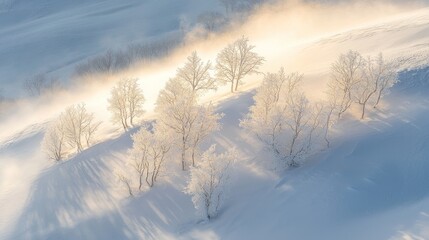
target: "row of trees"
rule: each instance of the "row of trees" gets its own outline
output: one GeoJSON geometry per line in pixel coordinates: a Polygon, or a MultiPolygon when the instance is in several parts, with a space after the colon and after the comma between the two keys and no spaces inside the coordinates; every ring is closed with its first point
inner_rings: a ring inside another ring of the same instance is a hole
{"type": "Polygon", "coordinates": [[[373,107],[377,107],[383,94],[396,82],[397,76],[396,70],[399,63],[390,62],[386,62],[381,53],[375,59],[370,57],[364,58],[357,51],[349,51],[348,53],[340,55],[337,61],[332,65],[331,72],[331,79],[328,85],[328,89],[329,99],[336,107],[338,118],[352,106],[352,102],[361,105],[361,120],[365,117],[366,108],[369,103],[373,103],[373,107]]]}
{"type": "MultiPolygon", "coordinates": [[[[177,69],[176,75],[168,81],[164,89],[160,91],[156,104],[157,120],[150,124],[146,124],[136,133],[132,135],[133,145],[128,154],[127,166],[124,171],[117,173],[119,179],[127,187],[129,194],[133,195],[133,182],[140,192],[145,184],[150,188],[154,186],[165,169],[166,163],[177,160],[182,171],[190,170],[190,180],[184,192],[191,195],[196,208],[208,218],[215,216],[224,196],[224,189],[229,178],[229,169],[237,155],[232,151],[218,154],[214,145],[204,152],[201,144],[221,128],[220,121],[224,114],[217,113],[212,103],[201,103],[201,97],[223,84],[230,84],[232,92],[237,91],[245,76],[257,72],[265,60],[253,51],[254,46],[250,45],[247,38],[243,37],[225,47],[218,55],[214,69],[210,61],[204,62],[195,51],[186,60],[185,64],[177,69]]],[[[362,106],[362,118],[366,107],[370,102],[377,106],[383,95],[396,80],[395,65],[385,62],[381,54],[376,59],[368,58],[364,59],[359,53],[351,51],[341,55],[332,66],[327,100],[323,102],[313,103],[305,95],[301,87],[303,75],[298,73],[286,73],[283,68],[276,73],[266,73],[261,85],[254,96],[254,105],[250,107],[249,112],[241,121],[240,126],[250,131],[276,155],[282,168],[295,167],[317,150],[329,146],[329,132],[333,124],[355,103],[362,106]]],[[[94,121],[94,115],[86,111],[84,103],[66,109],[47,130],[44,141],[44,147],[50,158],[59,161],[73,148],[77,153],[90,146],[92,138],[100,123],[94,121]]],[[[112,122],[120,125],[126,131],[141,123],[145,99],[137,79],[127,78],[120,81],[112,88],[108,108],[112,115],[112,122]]]]}
{"type": "Polygon", "coordinates": [[[158,40],[153,42],[141,43],[135,43],[128,45],[125,49],[117,50],[111,50],[111,49],[104,53],[79,64],[74,68],[74,75],[78,77],[84,77],[96,74],[112,74],[125,69],[137,62],[144,61],[142,62],[150,61],[154,59],[166,56],[172,52],[182,41],[176,37],[172,37],[170,38],[166,38],[162,40],[158,40]]]}
{"type": "Polygon", "coordinates": [[[317,150],[330,146],[329,133],[331,128],[354,103],[361,106],[361,119],[365,117],[366,107],[371,103],[375,109],[379,103],[382,97],[396,81],[398,63],[386,62],[381,53],[374,59],[370,57],[364,59],[358,52],[350,51],[345,54],[341,54],[331,67],[331,77],[328,83],[328,99],[322,102],[311,103],[300,89],[300,84],[303,76],[298,73],[286,74],[283,69],[276,73],[267,73],[261,85],[254,96],[254,105],[250,107],[248,115],[240,122],[242,127],[250,131],[276,155],[281,167],[297,167],[299,163],[317,150]],[[332,118],[335,114],[338,118],[332,118]]]}
{"type": "Polygon", "coordinates": [[[50,77],[45,74],[38,74],[28,79],[23,83],[23,87],[29,96],[34,97],[38,97],[45,94],[52,94],[56,92],[62,88],[62,86],[59,79],[55,77],[50,77]]]}
{"type": "MultiPolygon", "coordinates": [[[[193,196],[193,201],[196,207],[208,218],[215,216],[223,197],[224,187],[227,181],[230,163],[234,160],[236,155],[231,152],[216,154],[214,145],[201,155],[201,144],[214,132],[221,128],[219,121],[224,115],[216,112],[214,107],[211,103],[205,104],[200,103],[201,96],[211,90],[215,90],[219,85],[227,83],[231,84],[231,92],[236,91],[246,75],[256,72],[264,60],[253,51],[254,46],[248,44],[248,39],[243,37],[228,46],[219,53],[215,69],[217,70],[216,77],[211,76],[211,61],[204,62],[194,51],[187,59],[186,63],[176,71],[176,76],[168,81],[165,87],[159,94],[156,104],[157,119],[155,124],[141,128],[133,137],[133,146],[129,154],[128,171],[133,173],[118,173],[119,180],[127,187],[129,194],[133,194],[131,184],[133,180],[126,176],[135,176],[139,192],[145,182],[150,187],[154,186],[164,167],[166,159],[172,158],[175,153],[180,156],[180,166],[183,171],[190,169],[191,177],[185,192],[193,196]]],[[[136,92],[119,91],[124,80],[113,89],[109,103],[115,122],[125,122],[122,112],[129,112],[126,108],[126,104],[116,104],[114,108],[112,104],[121,99],[131,99],[127,95],[136,95],[136,92]]]]}

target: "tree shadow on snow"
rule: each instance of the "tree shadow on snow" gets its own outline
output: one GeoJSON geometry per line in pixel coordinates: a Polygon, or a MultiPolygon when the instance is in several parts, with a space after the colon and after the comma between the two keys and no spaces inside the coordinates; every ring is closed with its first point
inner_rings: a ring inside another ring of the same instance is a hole
{"type": "Polygon", "coordinates": [[[135,239],[136,237],[124,222],[108,192],[108,184],[110,180],[105,181],[111,170],[103,158],[111,155],[116,151],[123,150],[131,145],[131,134],[136,130],[132,130],[115,139],[110,140],[97,144],[77,155],[71,159],[53,166],[44,171],[33,184],[25,208],[15,224],[15,228],[10,235],[10,239],[104,239],[108,238],[117,239],[135,239]]]}

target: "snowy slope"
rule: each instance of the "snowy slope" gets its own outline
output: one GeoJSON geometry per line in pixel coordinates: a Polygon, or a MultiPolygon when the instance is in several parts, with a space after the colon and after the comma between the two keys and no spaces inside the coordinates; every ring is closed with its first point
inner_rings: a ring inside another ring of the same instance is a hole
{"type": "MultiPolygon", "coordinates": [[[[306,90],[316,98],[320,96],[320,89],[326,82],[329,65],[338,54],[352,48],[369,55],[382,51],[389,56],[412,56],[409,67],[414,70],[401,72],[401,81],[385,101],[381,110],[372,110],[367,121],[359,122],[350,117],[337,127],[332,149],[317,154],[300,168],[288,171],[281,178],[266,168],[267,156],[260,148],[259,144],[237,125],[252,103],[253,88],[259,83],[259,77],[250,78],[242,93],[232,96],[222,90],[210,97],[219,102],[218,111],[225,113],[222,123],[223,129],[212,137],[211,141],[226,149],[235,146],[239,149],[240,159],[235,166],[230,196],[219,216],[210,223],[202,222],[195,214],[190,197],[182,192],[188,174],[175,171],[170,167],[158,186],[129,199],[113,177],[113,169],[125,161],[127,150],[131,145],[130,133],[120,134],[109,126],[107,110],[103,106],[111,85],[85,89],[89,94],[59,96],[62,101],[23,103],[23,110],[17,111],[1,123],[5,132],[0,135],[0,239],[259,239],[429,239],[429,188],[427,184],[429,177],[429,127],[426,122],[429,117],[429,84],[427,68],[416,68],[427,64],[429,29],[429,9],[421,9],[376,23],[344,30],[329,36],[314,37],[284,47],[262,32],[250,30],[252,22],[211,41],[201,41],[176,53],[171,59],[153,64],[154,70],[133,70],[134,74],[142,77],[142,83],[152,105],[158,91],[191,48],[201,50],[204,56],[211,59],[216,51],[224,46],[223,38],[232,39],[244,33],[252,39],[270,63],[262,70],[275,71],[282,65],[293,71],[300,70],[306,74],[306,90]],[[50,164],[39,148],[45,123],[71,102],[86,101],[90,109],[96,111],[98,118],[105,120],[103,133],[98,144],[60,164],[50,164]],[[216,45],[212,48],[203,49],[208,45],[216,45]]],[[[78,4],[90,9],[90,3],[83,1],[78,4]]],[[[115,1],[105,1],[98,4],[107,4],[115,1]]]]}
{"type": "Polygon", "coordinates": [[[146,42],[179,32],[181,21],[186,20],[190,22],[194,21],[197,15],[204,11],[220,8],[216,1],[205,1],[137,0],[126,1],[116,0],[87,0],[69,1],[39,0],[33,1],[15,0],[11,7],[5,10],[0,9],[0,76],[0,83],[5,95],[12,97],[16,92],[21,93],[22,81],[40,73],[49,73],[62,79],[67,80],[75,64],[109,49],[121,49],[134,42],[146,42]]]}
{"type": "MultiPolygon", "coordinates": [[[[360,122],[352,120],[341,124],[337,129],[340,133],[335,138],[334,147],[313,157],[305,166],[287,172],[282,179],[269,181],[259,172],[251,174],[252,170],[241,177],[243,182],[232,190],[230,204],[220,218],[209,224],[202,224],[193,229],[186,236],[205,233],[213,235],[220,239],[259,239],[268,237],[274,239],[427,239],[429,226],[429,187],[427,183],[429,179],[429,128],[427,122],[429,118],[429,99],[427,95],[429,80],[426,76],[426,85],[419,85],[413,89],[424,87],[426,96],[415,98],[399,94],[391,95],[389,100],[390,110],[373,113],[370,121],[360,122]]],[[[260,158],[255,161],[265,161],[260,158]]]]}

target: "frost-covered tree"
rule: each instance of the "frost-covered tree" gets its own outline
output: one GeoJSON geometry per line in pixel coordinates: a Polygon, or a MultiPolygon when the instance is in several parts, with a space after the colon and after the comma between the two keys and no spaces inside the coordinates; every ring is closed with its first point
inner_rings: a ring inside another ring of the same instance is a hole
{"type": "Polygon", "coordinates": [[[196,155],[199,149],[199,145],[211,134],[216,131],[220,129],[219,121],[223,116],[223,114],[219,114],[215,113],[213,105],[211,104],[205,106],[198,106],[198,111],[196,120],[195,120],[193,128],[191,133],[190,144],[191,158],[192,166],[195,166],[196,155]]]}
{"type": "Polygon", "coordinates": [[[198,53],[194,51],[187,59],[185,65],[177,70],[176,78],[182,85],[191,89],[193,94],[197,96],[199,94],[209,90],[213,90],[216,89],[216,80],[211,76],[209,71],[211,66],[210,61],[204,63],[201,59],[197,54],[198,53]]]}
{"type": "Polygon", "coordinates": [[[375,102],[374,106],[378,105],[383,94],[386,90],[392,86],[396,81],[396,73],[395,69],[394,64],[390,63],[386,63],[384,59],[382,54],[380,53],[376,59],[368,57],[362,67],[362,80],[358,82],[355,86],[353,90],[353,96],[356,102],[360,105],[362,109],[361,114],[361,119],[365,118],[365,113],[366,107],[369,102],[375,102]]]}
{"type": "Polygon", "coordinates": [[[212,145],[207,151],[202,154],[201,161],[199,161],[196,167],[192,167],[190,173],[190,179],[186,188],[185,189],[185,193],[191,195],[195,207],[205,218],[210,219],[216,216],[225,198],[226,190],[230,176],[231,165],[236,158],[236,153],[232,151],[220,154],[216,154],[216,145],[212,145]]]}
{"type": "Polygon", "coordinates": [[[141,117],[144,112],[143,107],[145,100],[144,96],[140,88],[138,83],[138,79],[132,78],[125,78],[116,84],[111,91],[111,96],[108,100],[109,104],[108,108],[112,114],[112,120],[116,123],[121,123],[121,124],[125,131],[134,125],[136,119],[141,117]]]}
{"type": "Polygon", "coordinates": [[[87,112],[84,104],[79,104],[68,107],[64,112],[63,111],[57,119],[50,124],[46,130],[42,144],[43,149],[50,159],[58,161],[62,160],[67,152],[73,147],[79,154],[84,148],[84,146],[89,147],[96,131],[101,123],[96,121],[93,113],[87,112]]]}
{"type": "Polygon", "coordinates": [[[216,64],[216,76],[218,80],[222,83],[227,84],[231,84],[231,92],[237,91],[240,84],[242,84],[242,79],[246,76],[253,73],[257,73],[259,68],[264,62],[264,58],[260,56],[255,52],[253,50],[255,46],[249,44],[248,38],[243,37],[230,44],[219,53],[217,57],[216,64]]]}
{"type": "Polygon", "coordinates": [[[258,89],[254,97],[255,104],[249,108],[249,112],[245,118],[241,121],[240,125],[252,132],[280,159],[282,164],[291,167],[299,165],[299,161],[305,158],[317,144],[322,131],[321,117],[322,113],[321,107],[313,106],[299,89],[299,84],[303,75],[295,73],[286,75],[282,68],[277,74],[270,73],[266,75],[262,84],[258,89]]]}
{"type": "Polygon", "coordinates": [[[175,144],[180,149],[182,170],[185,170],[186,162],[186,151],[190,148],[191,133],[195,120],[196,122],[198,109],[196,107],[196,102],[190,90],[182,86],[178,81],[171,79],[166,85],[165,89],[161,90],[156,103],[156,111],[159,115],[159,123],[164,125],[170,129],[174,134],[175,144]]]}
{"type": "Polygon", "coordinates": [[[65,150],[65,134],[64,127],[61,121],[55,121],[54,123],[50,124],[46,130],[43,140],[42,144],[42,148],[49,158],[55,161],[60,161],[64,158],[65,150]]]}
{"type": "Polygon", "coordinates": [[[79,104],[68,107],[60,116],[58,120],[61,125],[64,132],[65,141],[70,147],[75,148],[77,152],[81,152],[84,148],[84,144],[83,141],[86,141],[86,145],[88,148],[95,132],[100,124],[100,122],[96,122],[95,118],[93,113],[89,113],[86,109],[85,104],[79,104]]]}
{"type": "Polygon", "coordinates": [[[374,106],[374,108],[377,107],[382,97],[388,89],[392,87],[397,81],[397,73],[396,69],[403,63],[399,62],[400,63],[396,64],[393,62],[386,62],[383,57],[382,53],[380,53],[374,64],[375,64],[374,68],[376,73],[380,75],[377,86],[376,99],[374,106]]]}
{"type": "Polygon", "coordinates": [[[149,187],[153,187],[164,165],[167,155],[172,145],[172,141],[168,131],[164,129],[155,126],[152,132],[143,126],[137,133],[132,136],[133,142],[133,148],[130,150],[131,160],[130,164],[137,173],[138,175],[139,185],[138,189],[141,190],[143,183],[143,177],[149,187]]]}
{"type": "Polygon", "coordinates": [[[332,65],[331,70],[331,78],[328,84],[328,89],[329,93],[339,99],[337,105],[337,113],[339,119],[344,112],[348,110],[353,102],[353,97],[352,95],[353,89],[362,79],[362,68],[364,64],[364,60],[358,52],[354,51],[349,51],[348,53],[340,55],[336,62],[332,65]]]}
{"type": "Polygon", "coordinates": [[[380,82],[382,75],[382,71],[379,71],[375,66],[372,59],[368,57],[365,62],[362,66],[362,76],[360,81],[356,83],[352,90],[352,95],[356,102],[360,105],[362,109],[361,114],[361,119],[365,118],[365,112],[367,104],[370,100],[375,95],[378,90],[378,86],[380,82]]]}
{"type": "Polygon", "coordinates": [[[192,160],[194,164],[194,157],[199,144],[212,132],[219,128],[219,127],[217,122],[221,115],[215,113],[213,107],[210,105],[206,106],[202,105],[198,105],[191,89],[183,86],[177,79],[171,79],[167,84],[165,89],[161,90],[160,94],[157,100],[157,105],[156,110],[159,114],[159,124],[161,124],[172,131],[175,144],[180,150],[181,154],[181,159],[182,171],[186,168],[187,153],[190,149],[193,157],[192,160]]]}
{"type": "Polygon", "coordinates": [[[323,109],[322,112],[322,119],[324,119],[324,132],[323,134],[326,145],[327,148],[331,147],[330,146],[329,134],[332,126],[334,125],[336,121],[333,117],[337,108],[337,99],[336,97],[329,94],[327,96],[327,100],[321,104],[323,109]]]}

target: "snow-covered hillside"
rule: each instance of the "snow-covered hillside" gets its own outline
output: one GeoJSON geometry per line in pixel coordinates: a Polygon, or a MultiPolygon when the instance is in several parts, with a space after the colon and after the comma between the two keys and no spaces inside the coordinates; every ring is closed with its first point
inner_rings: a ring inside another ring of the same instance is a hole
{"type": "Polygon", "coordinates": [[[156,1],[152,0],[146,1],[95,0],[62,1],[42,0],[30,1],[12,0],[9,8],[0,9],[0,72],[2,76],[0,80],[5,95],[12,97],[18,92],[22,95],[22,85],[25,80],[37,74],[45,73],[54,75],[63,80],[67,80],[76,64],[110,49],[116,50],[121,49],[132,43],[139,43],[151,41],[179,33],[182,23],[195,21],[196,17],[203,12],[220,8],[219,4],[215,1],[156,1]]]}
{"type": "MultiPolygon", "coordinates": [[[[187,42],[165,59],[139,64],[109,77],[109,81],[83,84],[48,98],[22,100],[15,104],[21,108],[9,111],[0,124],[0,239],[429,239],[429,74],[429,9],[386,4],[372,5],[362,14],[352,12],[363,5],[345,5],[337,7],[297,5],[291,10],[282,5],[260,9],[244,23],[235,25],[221,33],[200,39],[195,30],[189,34],[187,42]],[[115,176],[114,170],[126,162],[136,128],[124,133],[110,122],[107,101],[113,82],[123,76],[139,77],[146,99],[146,121],[154,118],[153,108],[158,93],[191,51],[197,50],[203,58],[215,61],[216,54],[228,43],[242,35],[248,36],[258,52],[267,59],[262,72],[276,72],[282,65],[289,71],[304,72],[303,88],[311,100],[323,98],[331,63],[341,54],[350,49],[358,50],[365,56],[382,52],[389,58],[401,57],[408,60],[399,70],[399,81],[377,109],[369,109],[366,120],[358,120],[350,113],[334,127],[331,148],[313,154],[302,166],[279,173],[268,167],[271,157],[256,139],[238,125],[253,103],[254,89],[261,83],[262,75],[250,76],[240,92],[232,94],[226,86],[207,96],[205,101],[214,101],[217,112],[226,114],[221,120],[222,128],[205,143],[208,148],[214,142],[222,151],[236,147],[239,157],[233,167],[227,199],[216,218],[204,221],[197,215],[189,195],[183,192],[189,178],[189,172],[176,171],[176,162],[168,163],[158,185],[130,197],[115,176]],[[103,121],[96,144],[60,163],[51,163],[41,149],[41,143],[47,124],[67,106],[84,101],[97,118],[103,121]],[[309,18],[301,24],[288,23],[300,17],[289,13],[293,10],[300,14],[306,10],[309,18]],[[387,14],[366,18],[384,6],[387,14]],[[299,25],[303,30],[293,31],[299,25]],[[345,22],[336,24],[341,17],[345,22]]],[[[178,30],[181,18],[193,18],[201,12],[219,7],[217,2],[188,1],[184,3],[172,1],[81,1],[61,5],[58,1],[16,2],[10,10],[0,12],[0,37],[0,71],[5,77],[19,79],[40,70],[68,75],[73,64],[106,49],[120,47],[132,41],[161,37],[178,30]]],[[[0,80],[2,89],[17,89],[19,83],[0,80]]]]}

